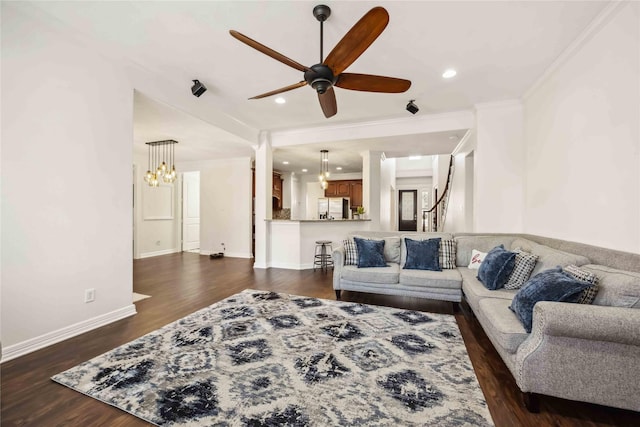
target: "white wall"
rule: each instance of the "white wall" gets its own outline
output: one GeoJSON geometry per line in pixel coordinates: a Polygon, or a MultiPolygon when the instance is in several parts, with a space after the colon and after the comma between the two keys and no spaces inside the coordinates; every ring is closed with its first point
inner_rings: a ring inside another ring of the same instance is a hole
{"type": "MultiPolygon", "coordinates": [[[[178,181],[171,185],[161,184],[167,187],[163,191],[172,191],[173,219],[149,219],[149,213],[144,211],[147,202],[146,197],[160,188],[151,188],[144,180],[144,176],[148,168],[147,156],[140,153],[134,153],[133,159],[136,167],[135,186],[134,196],[135,200],[135,207],[134,211],[135,219],[135,249],[134,258],[141,258],[181,251],[181,239],[180,220],[181,208],[179,204],[180,196],[180,182],[178,181]]],[[[177,164],[178,171],[181,172],[177,164]]]]}
{"type": "Polygon", "coordinates": [[[448,232],[473,232],[473,223],[474,217],[473,213],[474,193],[474,161],[475,139],[475,132],[468,132],[454,151],[454,168],[453,179],[449,189],[450,192],[444,225],[444,230],[448,232]]]}
{"type": "Polygon", "coordinates": [[[200,170],[200,253],[204,255],[221,252],[223,242],[226,249],[225,255],[231,257],[252,258],[251,244],[252,200],[252,180],[251,157],[204,161],[200,162],[186,162],[181,165],[183,172],[200,170]]]}
{"type": "Polygon", "coordinates": [[[635,1],[621,4],[601,30],[586,40],[572,56],[537,86],[527,98],[525,104],[526,164],[525,218],[524,231],[531,233],[640,253],[640,4],[635,1]]]}
{"type": "Polygon", "coordinates": [[[476,146],[474,154],[475,168],[474,232],[521,232],[523,228],[524,202],[524,154],[523,111],[522,104],[516,101],[476,105],[476,146]]]}
{"type": "Polygon", "coordinates": [[[27,351],[78,333],[82,330],[136,312],[132,302],[132,183],[133,87],[122,66],[68,40],[57,32],[22,13],[19,5],[2,3],[2,160],[2,265],[1,269],[2,297],[0,334],[5,353],[27,351]],[[86,288],[95,288],[95,302],[83,303],[86,288]]]}

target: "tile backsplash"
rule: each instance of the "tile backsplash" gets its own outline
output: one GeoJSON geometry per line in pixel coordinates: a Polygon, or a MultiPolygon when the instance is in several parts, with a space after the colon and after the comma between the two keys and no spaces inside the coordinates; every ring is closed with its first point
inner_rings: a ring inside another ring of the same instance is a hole
{"type": "Polygon", "coordinates": [[[291,209],[289,208],[284,208],[280,210],[274,210],[273,213],[273,219],[279,219],[281,220],[286,219],[290,219],[291,215],[291,209]]]}

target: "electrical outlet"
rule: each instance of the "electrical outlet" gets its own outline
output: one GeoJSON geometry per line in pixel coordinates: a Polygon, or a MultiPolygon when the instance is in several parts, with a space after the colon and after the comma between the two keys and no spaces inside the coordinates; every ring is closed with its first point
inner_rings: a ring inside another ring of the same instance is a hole
{"type": "Polygon", "coordinates": [[[85,303],[93,302],[95,299],[95,288],[85,289],[85,303]]]}
{"type": "Polygon", "coordinates": [[[225,243],[221,243],[221,246],[224,253],[226,250],[225,243]]]}
{"type": "Polygon", "coordinates": [[[160,246],[161,245],[161,241],[159,240],[157,241],[156,242],[156,246],[160,246]]]}

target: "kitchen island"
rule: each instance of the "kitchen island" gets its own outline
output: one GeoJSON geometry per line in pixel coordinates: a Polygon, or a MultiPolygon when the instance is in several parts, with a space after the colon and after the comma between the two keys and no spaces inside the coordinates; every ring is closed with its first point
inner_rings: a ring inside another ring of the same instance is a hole
{"type": "Polygon", "coordinates": [[[299,270],[313,268],[315,244],[316,240],[329,240],[333,242],[333,247],[341,246],[344,238],[351,232],[369,230],[371,220],[365,219],[330,220],[266,220],[271,240],[270,266],[276,268],[294,269],[299,270]]]}

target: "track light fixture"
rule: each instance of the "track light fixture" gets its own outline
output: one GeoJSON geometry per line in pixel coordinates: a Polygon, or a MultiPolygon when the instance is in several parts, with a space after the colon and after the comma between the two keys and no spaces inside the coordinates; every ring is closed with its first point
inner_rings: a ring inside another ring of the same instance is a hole
{"type": "Polygon", "coordinates": [[[200,97],[207,89],[200,81],[196,79],[197,80],[193,80],[194,84],[191,88],[192,94],[197,97],[200,97]]]}
{"type": "Polygon", "coordinates": [[[413,114],[416,114],[419,110],[418,106],[413,102],[416,100],[410,100],[405,109],[413,114]]]}

